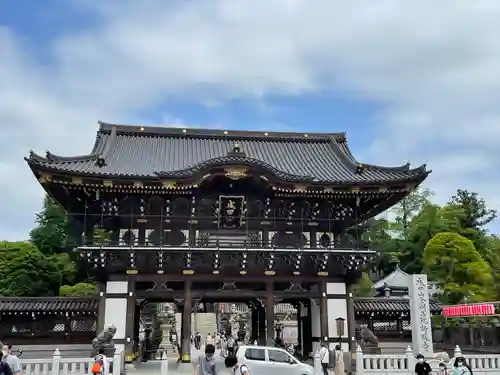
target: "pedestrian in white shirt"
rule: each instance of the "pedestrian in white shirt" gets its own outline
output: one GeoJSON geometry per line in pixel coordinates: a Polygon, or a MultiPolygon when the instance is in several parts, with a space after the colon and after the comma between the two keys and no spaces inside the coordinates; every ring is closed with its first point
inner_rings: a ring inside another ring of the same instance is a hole
{"type": "Polygon", "coordinates": [[[319,351],[319,355],[323,372],[323,375],[329,375],[328,371],[329,359],[330,355],[328,347],[326,342],[323,342],[321,347],[319,351]]]}

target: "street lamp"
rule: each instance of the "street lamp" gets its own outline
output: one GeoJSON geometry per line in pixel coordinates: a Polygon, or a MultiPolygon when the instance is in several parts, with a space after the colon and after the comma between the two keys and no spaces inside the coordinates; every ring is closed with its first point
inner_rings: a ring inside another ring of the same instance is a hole
{"type": "Polygon", "coordinates": [[[341,317],[339,317],[335,319],[337,331],[339,342],[340,343],[342,338],[344,335],[344,325],[345,319],[341,317]]]}

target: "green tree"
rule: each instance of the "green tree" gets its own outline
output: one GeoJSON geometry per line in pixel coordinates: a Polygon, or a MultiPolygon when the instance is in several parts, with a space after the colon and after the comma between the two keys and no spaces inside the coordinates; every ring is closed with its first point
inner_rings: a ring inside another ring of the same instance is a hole
{"type": "Polygon", "coordinates": [[[392,228],[393,223],[392,223],[384,219],[373,219],[368,221],[363,230],[361,236],[362,241],[369,245],[370,249],[377,251],[376,268],[377,273],[384,275],[391,272],[400,261],[402,254],[398,245],[398,238],[393,237],[392,228]]]}
{"type": "Polygon", "coordinates": [[[489,262],[492,269],[493,281],[495,297],[497,301],[500,296],[500,238],[496,235],[492,235],[490,236],[485,236],[484,240],[486,249],[486,251],[488,254],[487,258],[489,262]]]}
{"type": "Polygon", "coordinates": [[[399,232],[402,238],[407,238],[407,231],[411,224],[412,219],[421,211],[423,206],[428,203],[430,199],[434,194],[431,190],[422,188],[419,187],[413,191],[392,208],[392,211],[396,214],[391,230],[399,232]]]}
{"type": "Polygon", "coordinates": [[[476,248],[484,258],[488,258],[489,256],[487,246],[486,231],[483,227],[493,221],[497,216],[497,212],[494,210],[489,208],[485,200],[476,193],[465,190],[458,189],[455,195],[451,198],[450,203],[461,207],[466,215],[461,217],[461,230],[460,234],[472,240],[476,248]]]}
{"type": "Polygon", "coordinates": [[[66,285],[61,286],[59,292],[59,296],[72,297],[95,296],[99,293],[98,287],[95,284],[89,283],[78,283],[72,286],[66,285]]]}
{"type": "Polygon", "coordinates": [[[62,279],[61,272],[55,264],[32,244],[28,242],[6,242],[0,242],[0,273],[2,276],[0,279],[0,295],[7,296],[50,296],[57,295],[62,279]]]}
{"type": "Polygon", "coordinates": [[[74,284],[77,280],[77,264],[68,253],[60,253],[58,254],[54,254],[47,257],[59,270],[62,276],[62,284],[74,284]]]}
{"type": "Polygon", "coordinates": [[[373,296],[373,283],[368,273],[364,272],[361,274],[361,278],[358,281],[353,287],[353,292],[354,296],[360,297],[364,297],[373,296]]]}
{"type": "Polygon", "coordinates": [[[426,245],[423,256],[423,266],[424,270],[429,276],[431,281],[436,281],[443,292],[443,302],[448,303],[461,303],[469,301],[483,301],[492,298],[492,283],[493,279],[490,265],[481,256],[474,246],[473,242],[460,234],[451,232],[442,232],[434,236],[426,245]]]}
{"type": "Polygon", "coordinates": [[[465,190],[458,189],[455,195],[450,199],[450,204],[461,206],[465,212],[465,216],[462,220],[462,228],[481,228],[493,221],[497,216],[497,211],[489,208],[487,205],[485,200],[476,193],[465,190]]]}
{"type": "Polygon", "coordinates": [[[108,231],[104,228],[99,227],[95,227],[94,229],[93,236],[93,241],[94,245],[98,245],[103,246],[109,243],[110,237],[111,236],[109,231],[108,231]]]}
{"type": "Polygon", "coordinates": [[[460,231],[460,218],[465,214],[459,206],[449,205],[443,207],[429,202],[424,204],[419,214],[413,218],[408,229],[407,239],[398,243],[403,254],[402,258],[401,268],[410,273],[420,273],[423,267],[422,260],[425,246],[437,234],[443,232],[456,232],[460,231]]]}
{"type": "Polygon", "coordinates": [[[63,279],[62,283],[70,285],[76,282],[84,281],[86,274],[78,275],[77,258],[76,254],[72,252],[73,245],[78,242],[70,236],[70,225],[65,210],[56,202],[51,197],[47,195],[44,200],[43,208],[40,213],[36,214],[36,221],[37,225],[30,233],[30,239],[33,244],[58,267],[62,275],[63,279]]]}
{"type": "Polygon", "coordinates": [[[47,195],[44,200],[43,208],[41,212],[36,215],[36,223],[39,225],[30,231],[30,241],[44,254],[48,255],[60,253],[66,251],[66,247],[68,240],[69,227],[67,218],[64,209],[54,201],[51,197],[47,195]]]}

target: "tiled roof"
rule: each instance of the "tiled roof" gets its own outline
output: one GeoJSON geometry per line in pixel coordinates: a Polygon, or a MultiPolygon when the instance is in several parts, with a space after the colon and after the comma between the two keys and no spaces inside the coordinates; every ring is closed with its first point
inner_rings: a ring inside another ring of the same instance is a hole
{"type": "Polygon", "coordinates": [[[339,184],[343,183],[360,184],[374,182],[397,181],[422,181],[430,172],[423,166],[411,170],[408,164],[394,168],[374,166],[357,162],[349,150],[344,133],[314,134],[284,133],[168,128],[129,126],[101,123],[93,150],[87,155],[72,157],[56,156],[48,151],[45,158],[32,152],[26,159],[31,166],[39,166],[55,170],[105,177],[131,177],[154,178],[162,177],[183,178],[197,173],[210,166],[234,164],[243,164],[254,165],[268,171],[281,180],[339,184]],[[233,152],[237,144],[241,152],[233,152]]]}
{"type": "Polygon", "coordinates": [[[99,300],[95,298],[65,297],[0,297],[0,313],[33,312],[78,312],[82,313],[97,312],[99,305],[99,300]]]}
{"type": "MultiPolygon", "coordinates": [[[[410,300],[407,298],[397,298],[389,297],[387,298],[383,297],[375,298],[372,297],[368,298],[358,298],[354,299],[355,312],[377,313],[404,312],[409,313],[410,309],[410,300]]],[[[442,311],[442,309],[439,303],[431,299],[430,304],[430,309],[431,313],[438,313],[442,311]]]]}
{"type": "Polygon", "coordinates": [[[410,275],[402,270],[398,266],[394,271],[382,279],[374,283],[373,286],[374,289],[378,289],[387,286],[391,288],[409,288],[411,283],[410,275]]]}

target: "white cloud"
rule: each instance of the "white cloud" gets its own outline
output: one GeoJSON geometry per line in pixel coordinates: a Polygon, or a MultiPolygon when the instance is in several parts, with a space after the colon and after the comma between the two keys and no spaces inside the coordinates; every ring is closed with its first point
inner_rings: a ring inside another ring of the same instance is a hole
{"type": "MultiPolygon", "coordinates": [[[[320,0],[211,0],[168,2],[151,0],[146,3],[124,0],[120,2],[93,2],[100,21],[92,27],[47,43],[52,65],[43,65],[21,48],[12,31],[0,28],[0,143],[0,162],[2,166],[0,238],[14,238],[31,226],[32,210],[37,210],[41,192],[21,159],[31,147],[42,150],[46,147],[58,153],[73,154],[89,151],[97,120],[113,121],[133,116],[172,95],[199,100],[205,103],[220,103],[229,98],[250,98],[257,101],[269,94],[288,95],[331,90],[380,103],[377,137],[366,156],[373,162],[396,164],[406,159],[428,163],[435,172],[430,182],[440,198],[447,196],[457,187],[473,188],[500,207],[495,189],[499,183],[500,97],[500,23],[500,4],[497,0],[468,2],[423,0],[408,2],[381,0],[375,2],[320,0]]],[[[89,7],[90,2],[79,2],[80,6],[89,7]]]]}

